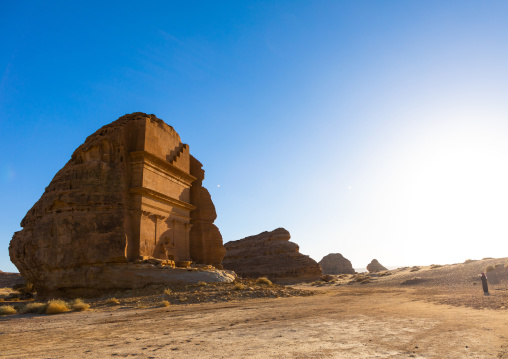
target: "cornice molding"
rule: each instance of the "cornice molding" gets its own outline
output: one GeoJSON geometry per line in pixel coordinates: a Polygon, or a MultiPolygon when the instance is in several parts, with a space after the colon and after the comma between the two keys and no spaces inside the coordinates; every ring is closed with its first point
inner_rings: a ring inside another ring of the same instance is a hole
{"type": "Polygon", "coordinates": [[[146,188],[142,187],[138,187],[134,188],[131,188],[130,191],[131,194],[136,194],[157,200],[166,204],[176,207],[191,211],[197,208],[197,207],[193,205],[179,200],[168,196],[164,194],[151,189],[146,188]]]}
{"type": "Polygon", "coordinates": [[[131,159],[131,163],[141,162],[154,168],[169,176],[177,179],[189,186],[197,179],[190,174],[182,170],[161,158],[148,152],[144,151],[136,151],[130,153],[131,159]]]}

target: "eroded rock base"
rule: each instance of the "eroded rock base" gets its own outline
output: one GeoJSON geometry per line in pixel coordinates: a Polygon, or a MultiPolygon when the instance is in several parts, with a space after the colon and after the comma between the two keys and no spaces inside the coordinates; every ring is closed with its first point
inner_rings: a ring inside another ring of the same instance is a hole
{"type": "Polygon", "coordinates": [[[59,297],[70,298],[82,297],[87,298],[96,297],[120,290],[140,289],[152,285],[196,284],[200,282],[213,283],[232,283],[237,276],[234,272],[225,270],[217,270],[210,266],[201,268],[173,268],[169,266],[158,266],[142,263],[120,263],[100,266],[86,266],[78,268],[47,272],[48,280],[44,283],[58,283],[58,285],[38,289],[37,299],[42,300],[59,297]]]}

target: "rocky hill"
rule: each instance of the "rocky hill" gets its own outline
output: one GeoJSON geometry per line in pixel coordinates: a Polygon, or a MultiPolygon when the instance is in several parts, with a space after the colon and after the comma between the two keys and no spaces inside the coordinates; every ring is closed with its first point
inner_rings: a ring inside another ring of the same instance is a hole
{"type": "Polygon", "coordinates": [[[225,244],[226,250],[226,254],[222,262],[225,269],[234,270],[239,276],[252,278],[263,277],[267,277],[274,282],[283,283],[293,283],[309,281],[313,281],[319,279],[322,273],[320,266],[313,259],[306,255],[299,253],[299,245],[290,241],[291,235],[285,228],[279,228],[269,232],[265,232],[238,240],[229,242],[225,244]]]}
{"type": "Polygon", "coordinates": [[[350,261],[344,257],[339,253],[331,253],[322,258],[319,264],[322,268],[323,274],[354,274],[355,272],[350,261]]]}

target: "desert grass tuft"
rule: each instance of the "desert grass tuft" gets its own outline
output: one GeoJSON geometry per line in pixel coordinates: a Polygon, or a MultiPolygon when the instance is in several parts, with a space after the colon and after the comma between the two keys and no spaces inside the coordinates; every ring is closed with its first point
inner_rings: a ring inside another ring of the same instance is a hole
{"type": "Polygon", "coordinates": [[[90,307],[90,305],[84,302],[83,301],[82,299],[78,298],[71,301],[70,305],[72,310],[75,311],[85,311],[89,309],[90,307]]]}
{"type": "Polygon", "coordinates": [[[259,277],[256,281],[257,284],[267,285],[271,286],[273,284],[268,278],[264,277],[259,277]]]}
{"type": "Polygon", "coordinates": [[[4,305],[6,306],[0,306],[0,315],[7,315],[16,314],[17,312],[17,311],[13,306],[9,305],[4,305]]]}
{"type": "Polygon", "coordinates": [[[106,304],[115,305],[119,305],[120,303],[121,302],[117,299],[113,297],[112,298],[108,298],[106,301],[106,304]]]}
{"type": "Polygon", "coordinates": [[[163,292],[163,294],[168,295],[168,296],[172,294],[172,290],[168,288],[165,288],[163,292]]]}
{"type": "Polygon", "coordinates": [[[160,302],[160,306],[164,307],[168,307],[172,304],[169,301],[165,300],[164,300],[160,302]]]}
{"type": "Polygon", "coordinates": [[[203,281],[199,281],[201,282],[198,282],[198,286],[206,286],[207,284],[207,283],[203,281]]]}
{"type": "Polygon", "coordinates": [[[430,268],[433,269],[440,268],[443,266],[441,265],[432,264],[430,268]]]}
{"type": "Polygon", "coordinates": [[[20,314],[30,313],[41,314],[45,313],[47,308],[47,304],[45,303],[33,302],[27,304],[20,310],[20,314]]]}
{"type": "Polygon", "coordinates": [[[485,268],[485,272],[487,272],[494,271],[495,270],[495,266],[493,265],[489,265],[485,268]]]}
{"type": "Polygon", "coordinates": [[[421,270],[419,269],[421,268],[417,266],[413,266],[410,270],[410,272],[413,272],[421,270]]]}
{"type": "Polygon", "coordinates": [[[46,310],[46,314],[57,314],[67,312],[71,309],[68,303],[62,300],[55,299],[57,300],[52,300],[48,301],[46,310]]]}
{"type": "Polygon", "coordinates": [[[138,309],[144,309],[148,307],[146,305],[142,303],[138,303],[137,306],[138,309]]]}
{"type": "Polygon", "coordinates": [[[244,290],[245,288],[245,286],[241,283],[236,283],[233,287],[234,290],[244,290]]]}

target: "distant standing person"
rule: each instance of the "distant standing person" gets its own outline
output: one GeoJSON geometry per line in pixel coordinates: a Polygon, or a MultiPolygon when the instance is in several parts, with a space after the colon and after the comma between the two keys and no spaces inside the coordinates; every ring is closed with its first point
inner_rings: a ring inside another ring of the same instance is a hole
{"type": "Polygon", "coordinates": [[[484,295],[489,295],[488,285],[487,281],[487,277],[485,273],[483,271],[481,274],[482,288],[483,286],[484,295]]]}

